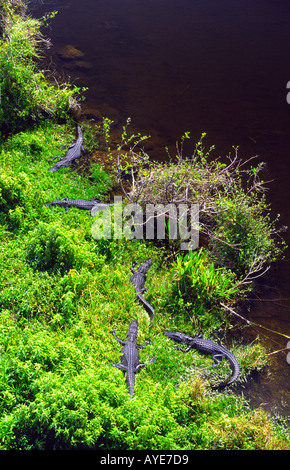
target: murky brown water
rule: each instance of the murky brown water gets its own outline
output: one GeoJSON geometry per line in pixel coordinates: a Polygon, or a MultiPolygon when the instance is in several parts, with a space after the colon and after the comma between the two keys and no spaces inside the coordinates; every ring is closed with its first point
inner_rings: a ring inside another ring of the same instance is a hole
{"type": "MultiPolygon", "coordinates": [[[[228,0],[96,0],[30,0],[32,11],[37,17],[47,11],[58,10],[58,14],[52,22],[49,34],[54,46],[49,52],[50,67],[71,76],[77,85],[89,87],[84,105],[89,116],[99,117],[103,114],[113,119],[116,125],[123,125],[127,117],[131,117],[135,126],[142,132],[152,135],[153,148],[151,152],[155,158],[165,156],[164,145],[173,146],[185,131],[190,131],[195,143],[203,131],[207,132],[207,146],[216,145],[216,155],[229,153],[233,146],[239,146],[239,154],[245,158],[257,154],[268,164],[266,179],[274,179],[270,186],[269,198],[274,214],[281,214],[280,224],[290,226],[290,186],[289,181],[290,159],[290,104],[286,102],[287,84],[290,79],[290,5],[288,0],[242,0],[233,2],[228,0]],[[84,53],[72,59],[64,58],[62,47],[70,45],[84,53]]],[[[261,292],[250,303],[249,319],[277,332],[290,336],[290,263],[288,250],[285,261],[277,264],[260,282],[261,292]]],[[[243,392],[251,398],[254,405],[263,404],[264,409],[290,415],[290,366],[286,360],[286,351],[272,355],[271,365],[258,379],[253,378],[243,392]]],[[[256,327],[243,330],[250,340],[259,334],[271,352],[285,348],[288,340],[284,336],[256,327]]],[[[290,244],[289,231],[285,240],[290,244]]]]}

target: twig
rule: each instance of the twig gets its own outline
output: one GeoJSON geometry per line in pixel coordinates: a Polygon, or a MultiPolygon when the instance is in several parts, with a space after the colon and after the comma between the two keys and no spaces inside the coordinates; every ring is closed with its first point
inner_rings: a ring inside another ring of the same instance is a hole
{"type": "Polygon", "coordinates": [[[285,351],[290,350],[290,347],[288,347],[274,351],[270,353],[268,353],[261,357],[263,357],[268,356],[279,353],[280,352],[281,352],[285,351]]]}
{"type": "Polygon", "coordinates": [[[264,326],[260,324],[258,324],[245,318],[241,315],[236,312],[231,308],[222,303],[220,303],[220,305],[229,311],[234,315],[240,318],[247,323],[247,324],[256,326],[271,332],[272,333],[282,336],[288,339],[290,339],[290,336],[284,334],[271,329],[264,326]]]}

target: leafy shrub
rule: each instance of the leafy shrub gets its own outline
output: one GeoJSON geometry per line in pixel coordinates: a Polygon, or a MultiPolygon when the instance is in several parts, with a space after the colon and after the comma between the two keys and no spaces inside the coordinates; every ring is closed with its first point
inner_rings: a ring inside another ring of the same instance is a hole
{"type": "Polygon", "coordinates": [[[236,294],[239,292],[235,285],[237,281],[235,273],[225,268],[219,268],[215,267],[213,262],[210,262],[210,255],[209,251],[202,248],[196,251],[189,251],[185,254],[178,254],[172,266],[173,278],[174,283],[168,299],[167,304],[171,310],[176,311],[190,317],[195,324],[197,328],[209,328],[218,327],[225,320],[219,302],[232,303],[236,300],[236,294]]]}
{"type": "Polygon", "coordinates": [[[215,235],[211,241],[209,248],[211,251],[211,256],[215,263],[221,266],[227,266],[241,276],[247,276],[247,282],[258,273],[259,275],[281,256],[285,248],[285,244],[282,239],[277,237],[280,232],[274,228],[278,218],[274,221],[271,220],[270,215],[264,195],[258,198],[257,196],[245,196],[242,190],[232,191],[231,197],[224,197],[222,204],[223,210],[216,216],[215,223],[215,235]]]}
{"type": "MultiPolygon", "coordinates": [[[[231,268],[247,282],[259,275],[283,254],[285,243],[279,238],[281,229],[275,227],[277,220],[271,220],[269,206],[266,202],[265,195],[266,187],[261,175],[265,165],[262,161],[254,167],[250,165],[251,158],[247,160],[240,159],[236,149],[234,155],[228,155],[223,163],[218,159],[210,160],[212,147],[206,152],[203,146],[204,133],[196,145],[191,156],[184,156],[183,149],[185,139],[189,139],[189,133],[185,133],[174,161],[170,158],[167,162],[150,162],[143,149],[138,149],[137,144],[131,145],[130,151],[131,165],[139,170],[128,190],[121,184],[121,189],[130,202],[135,202],[145,207],[148,203],[153,205],[186,204],[190,215],[190,204],[199,204],[199,226],[200,238],[203,244],[211,253],[211,258],[215,265],[231,268]]],[[[117,168],[122,155],[122,150],[126,143],[122,141],[116,161],[117,168]]],[[[128,146],[131,138],[126,136],[128,146]]]]}
{"type": "Polygon", "coordinates": [[[225,268],[215,268],[213,262],[209,263],[209,253],[202,249],[195,251],[190,251],[183,256],[178,254],[176,262],[173,267],[176,271],[175,280],[177,280],[179,288],[181,292],[195,299],[206,299],[209,304],[215,303],[221,299],[229,298],[238,290],[234,288],[235,278],[236,278],[235,274],[225,268]]]}
{"type": "Polygon", "coordinates": [[[104,171],[100,164],[93,162],[91,165],[90,169],[91,179],[92,179],[94,183],[98,185],[99,194],[102,195],[108,193],[109,190],[112,189],[113,183],[112,178],[108,173],[104,171]]]}
{"type": "Polygon", "coordinates": [[[44,72],[38,71],[36,64],[40,57],[40,47],[49,44],[42,36],[40,29],[43,25],[41,21],[27,16],[23,13],[16,15],[12,9],[2,10],[2,38],[0,42],[0,82],[1,92],[0,115],[0,128],[6,133],[11,129],[15,130],[21,128],[28,122],[32,122],[48,116],[59,118],[67,117],[69,109],[77,106],[73,96],[80,91],[78,87],[70,87],[66,85],[60,85],[50,84],[45,77],[44,72]]]}
{"type": "Polygon", "coordinates": [[[4,170],[6,171],[1,170],[0,175],[0,211],[7,213],[18,205],[24,203],[25,199],[25,191],[31,187],[30,183],[26,174],[21,172],[16,175],[11,171],[4,170]]]}
{"type": "Polygon", "coordinates": [[[17,229],[25,218],[27,213],[30,200],[30,196],[32,189],[31,181],[29,179],[26,173],[20,171],[16,174],[10,170],[0,170],[0,223],[8,226],[10,230],[17,229]]]}
{"type": "MultiPolygon", "coordinates": [[[[243,408],[240,400],[233,396],[224,396],[208,397],[198,378],[182,385],[176,390],[171,383],[162,388],[154,385],[152,390],[143,390],[143,396],[130,400],[126,390],[121,389],[121,380],[115,378],[111,368],[104,366],[101,371],[87,365],[80,372],[75,368],[80,358],[79,354],[73,359],[76,350],[73,346],[71,354],[66,350],[72,360],[62,361],[58,344],[56,350],[51,352],[50,356],[55,363],[46,363],[46,357],[28,360],[25,367],[24,358],[13,358],[16,375],[13,377],[23,384],[25,378],[33,379],[30,401],[23,402],[6,409],[5,417],[0,421],[0,438],[6,449],[12,450],[47,449],[115,449],[140,450],[144,449],[157,450],[167,449],[176,450],[211,449],[216,445],[222,449],[264,449],[287,448],[287,444],[274,437],[265,414],[260,412],[253,414],[243,408]],[[62,365],[60,373],[56,373],[58,365],[62,365]]],[[[9,397],[6,391],[7,402],[9,397]]],[[[34,352],[32,347],[30,354],[34,352]]]]}
{"type": "Polygon", "coordinates": [[[58,272],[63,274],[71,269],[81,269],[81,267],[89,267],[92,269],[96,269],[103,264],[103,257],[94,253],[89,243],[79,239],[79,232],[75,229],[66,230],[60,223],[55,222],[50,224],[42,223],[28,236],[27,247],[27,259],[30,265],[35,269],[41,271],[47,271],[50,273],[54,273],[58,272]]]}
{"type": "Polygon", "coordinates": [[[75,249],[71,239],[60,227],[52,225],[42,224],[35,230],[35,234],[31,236],[28,245],[28,252],[27,259],[33,268],[41,271],[58,272],[63,273],[74,267],[75,263],[75,249]]]}

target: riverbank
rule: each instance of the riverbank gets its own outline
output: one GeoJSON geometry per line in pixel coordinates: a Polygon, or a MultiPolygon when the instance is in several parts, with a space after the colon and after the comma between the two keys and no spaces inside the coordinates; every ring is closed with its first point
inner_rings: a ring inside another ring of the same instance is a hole
{"type": "MultiPolygon", "coordinates": [[[[192,352],[184,355],[174,349],[162,332],[171,328],[197,335],[196,320],[203,326],[206,335],[223,341],[230,322],[217,306],[207,325],[201,317],[194,320],[186,303],[190,300],[178,295],[175,281],[182,258],[173,252],[146,240],[94,240],[91,235],[92,218],[84,211],[44,207],[45,203],[55,199],[99,198],[107,202],[113,184],[111,179],[99,165],[83,159],[74,171],[65,168],[53,174],[47,171],[51,165],[48,160],[59,153],[61,146],[75,141],[74,130],[67,101],[59,115],[59,101],[55,113],[44,114],[42,107],[34,106],[34,122],[26,122],[28,111],[19,109],[17,124],[14,119],[8,135],[2,138],[1,162],[1,285],[0,304],[1,312],[0,335],[2,372],[0,377],[2,394],[0,422],[1,449],[149,449],[153,450],[234,449],[289,449],[289,435],[281,419],[272,420],[261,410],[251,410],[246,401],[234,393],[234,387],[223,392],[211,391],[210,382],[222,379],[230,372],[225,363],[213,372],[211,357],[192,352]],[[156,356],[156,361],[142,370],[136,378],[135,397],[130,401],[123,374],[110,365],[120,360],[120,349],[110,331],[115,330],[123,340],[131,320],[137,318],[139,323],[139,343],[144,344],[149,334],[149,318],[143,307],[135,302],[135,294],[130,283],[130,267],[134,259],[139,263],[151,257],[154,263],[148,273],[146,298],[154,305],[156,313],[154,324],[150,334],[152,342],[140,355],[144,362],[156,356]],[[35,109],[42,109],[38,117],[35,109]]],[[[249,345],[237,342],[227,346],[236,356],[242,368],[239,383],[243,382],[252,370],[259,370],[265,363],[263,347],[256,341],[249,345]]],[[[207,280],[213,271],[204,260],[198,264],[200,272],[207,280]]],[[[11,13],[11,19],[25,35],[25,16],[18,17],[11,13]]],[[[89,128],[84,125],[84,147],[88,142],[89,128]]],[[[14,72],[15,56],[10,54],[11,66],[14,72]]],[[[200,292],[202,299],[207,300],[204,292],[200,292]]],[[[21,82],[11,81],[19,88],[21,82]]],[[[5,100],[1,108],[4,116],[5,100]]],[[[17,2],[8,2],[11,8],[17,2]]],[[[65,90],[71,95],[68,85],[65,90]]],[[[204,283],[205,291],[210,287],[204,283]]],[[[216,293],[212,291],[214,303],[216,293]]]]}

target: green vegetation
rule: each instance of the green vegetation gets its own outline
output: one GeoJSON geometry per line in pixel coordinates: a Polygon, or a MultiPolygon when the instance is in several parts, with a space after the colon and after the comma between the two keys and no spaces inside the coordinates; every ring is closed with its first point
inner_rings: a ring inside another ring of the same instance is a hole
{"type": "Polygon", "coordinates": [[[53,117],[58,119],[67,117],[67,111],[78,108],[76,97],[80,89],[76,87],[70,87],[66,84],[56,85],[55,81],[47,81],[43,71],[38,71],[37,61],[41,56],[42,49],[49,45],[42,35],[40,29],[44,24],[46,19],[39,20],[23,15],[24,5],[18,0],[0,0],[0,26],[2,34],[0,57],[0,82],[1,92],[0,125],[2,132],[6,133],[12,130],[19,130],[31,122],[36,122],[48,117],[53,117]]]}
{"type": "Polygon", "coordinates": [[[277,220],[271,220],[269,207],[265,199],[266,183],[262,180],[261,173],[265,165],[259,162],[256,166],[249,165],[253,158],[245,160],[239,159],[237,150],[225,157],[223,162],[219,159],[211,160],[212,146],[208,151],[203,147],[203,140],[206,134],[202,134],[200,141],[196,144],[193,153],[190,157],[184,155],[183,147],[185,139],[190,139],[189,133],[184,134],[174,159],[169,154],[167,162],[151,162],[147,154],[138,147],[141,141],[140,134],[127,152],[126,145],[131,142],[132,136],[128,137],[127,128],[129,121],[124,129],[122,145],[118,149],[117,169],[122,169],[129,165],[138,169],[138,174],[134,177],[132,186],[127,190],[122,186],[123,192],[129,201],[142,205],[199,204],[199,228],[202,241],[210,252],[210,258],[216,266],[226,267],[235,272],[241,282],[248,282],[275,260],[280,257],[285,247],[283,241],[277,237],[282,230],[275,227],[277,220]]]}
{"type": "MultiPolygon", "coordinates": [[[[67,101],[52,98],[51,88],[42,76],[41,94],[36,97],[24,77],[36,63],[31,54],[38,29],[30,29],[37,23],[19,13],[23,6],[19,0],[1,2],[1,30],[0,59],[9,71],[10,88],[5,88],[5,76],[1,78],[4,92],[0,116],[6,115],[0,155],[0,286],[0,450],[55,449],[229,449],[290,449],[290,433],[279,423],[274,424],[263,411],[251,409],[244,398],[230,390],[221,393],[211,390],[210,383],[221,381],[230,372],[226,363],[212,370],[212,358],[194,352],[184,355],[177,351],[162,333],[163,329],[179,329],[192,335],[200,331],[206,336],[224,341],[229,320],[220,308],[220,301],[231,306],[243,292],[233,271],[214,263],[211,250],[206,248],[184,255],[144,240],[93,240],[91,233],[92,219],[88,212],[72,209],[67,213],[60,207],[44,207],[45,202],[66,197],[108,200],[113,183],[111,178],[98,163],[87,162],[72,172],[69,167],[50,174],[48,160],[58,153],[61,146],[75,139],[67,101]],[[147,279],[147,298],[155,306],[156,318],[151,334],[152,343],[139,353],[144,362],[155,355],[158,360],[141,371],[136,380],[135,396],[130,399],[122,373],[110,366],[120,358],[120,348],[111,333],[113,328],[122,339],[132,319],[138,318],[140,345],[148,338],[149,317],[135,299],[135,294],[129,280],[131,261],[142,262],[149,257],[154,260],[147,279]],[[12,31],[18,38],[17,52],[7,53],[12,31]],[[49,102],[50,110],[44,120],[36,110],[49,102]],[[7,91],[12,93],[13,105],[6,100],[7,91]]],[[[241,364],[240,385],[252,369],[261,369],[265,363],[265,353],[258,340],[250,345],[238,344],[228,345],[241,364]]],[[[66,86],[60,89],[70,98],[72,89],[66,86]]],[[[88,131],[89,139],[84,145],[92,148],[92,135],[88,131]]]]}

